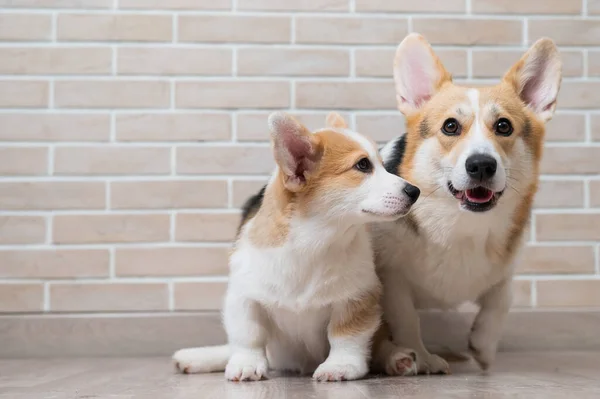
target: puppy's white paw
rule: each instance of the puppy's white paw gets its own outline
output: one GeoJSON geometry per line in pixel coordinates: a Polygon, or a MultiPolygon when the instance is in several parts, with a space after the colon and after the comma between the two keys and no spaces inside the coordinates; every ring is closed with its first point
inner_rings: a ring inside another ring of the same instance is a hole
{"type": "Polygon", "coordinates": [[[415,352],[405,349],[398,348],[391,352],[388,356],[385,363],[385,371],[387,375],[394,376],[407,376],[416,375],[418,371],[416,359],[417,359],[415,352]]]}
{"type": "Polygon", "coordinates": [[[472,333],[469,339],[469,350],[475,360],[479,366],[483,370],[488,370],[493,361],[495,357],[497,344],[489,343],[486,334],[481,334],[479,329],[472,332],[472,333]]]}
{"type": "Polygon", "coordinates": [[[450,368],[448,363],[444,359],[437,355],[429,354],[424,356],[417,355],[417,359],[419,374],[450,374],[450,368]]]}
{"type": "Polygon", "coordinates": [[[199,361],[196,349],[183,349],[176,352],[172,357],[176,371],[186,374],[198,373],[203,371],[199,364],[199,361]]]}
{"type": "Polygon", "coordinates": [[[256,381],[267,378],[268,364],[266,357],[263,353],[253,352],[245,352],[243,353],[234,353],[231,357],[226,367],[225,374],[226,379],[232,381],[256,381]]]}
{"type": "Polygon", "coordinates": [[[355,362],[332,359],[328,359],[318,367],[314,373],[312,379],[319,381],[342,381],[355,380],[364,377],[368,372],[368,366],[366,362],[355,361],[355,362]]]}

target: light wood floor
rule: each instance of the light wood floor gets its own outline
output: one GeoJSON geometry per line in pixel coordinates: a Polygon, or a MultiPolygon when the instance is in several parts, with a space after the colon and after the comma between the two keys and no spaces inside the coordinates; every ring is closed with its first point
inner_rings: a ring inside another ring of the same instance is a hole
{"type": "Polygon", "coordinates": [[[229,383],[224,381],[222,373],[206,375],[176,375],[168,358],[106,358],[39,360],[0,360],[0,399],[55,398],[59,399],[94,398],[122,399],[126,398],[173,399],[315,399],[420,398],[424,399],[437,398],[559,398],[563,399],[586,398],[600,399],[600,353],[555,352],[551,353],[540,353],[500,354],[492,372],[487,375],[482,374],[471,364],[454,365],[452,376],[407,377],[403,378],[371,378],[360,381],[337,383],[314,383],[309,378],[291,377],[275,377],[267,381],[248,383],[229,383]]]}

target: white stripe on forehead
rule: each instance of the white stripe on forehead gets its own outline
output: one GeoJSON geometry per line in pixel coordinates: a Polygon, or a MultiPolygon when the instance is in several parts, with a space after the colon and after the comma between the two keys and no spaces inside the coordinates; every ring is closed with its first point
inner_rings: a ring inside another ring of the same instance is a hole
{"type": "Polygon", "coordinates": [[[474,113],[473,119],[473,123],[471,127],[469,140],[469,146],[472,153],[490,153],[494,152],[494,148],[488,137],[486,136],[481,119],[481,108],[480,103],[479,90],[475,89],[468,89],[467,94],[474,113]]]}
{"type": "Polygon", "coordinates": [[[324,128],[316,131],[315,133],[326,131],[333,131],[337,133],[341,134],[351,139],[360,145],[368,154],[370,158],[374,159],[378,159],[378,151],[375,145],[368,139],[359,133],[349,129],[339,128],[324,128]]]}

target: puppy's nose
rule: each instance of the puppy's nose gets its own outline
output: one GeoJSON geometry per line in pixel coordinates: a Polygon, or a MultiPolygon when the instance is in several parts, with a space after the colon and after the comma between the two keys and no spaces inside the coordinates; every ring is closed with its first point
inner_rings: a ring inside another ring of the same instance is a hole
{"type": "Polygon", "coordinates": [[[420,195],[420,189],[417,187],[408,183],[406,183],[403,190],[406,195],[408,196],[412,203],[416,202],[420,195]]]}
{"type": "Polygon", "coordinates": [[[489,179],[495,175],[497,168],[497,162],[494,158],[489,155],[483,154],[475,154],[468,157],[466,161],[465,166],[467,172],[470,177],[476,180],[483,181],[481,180],[489,179]]]}

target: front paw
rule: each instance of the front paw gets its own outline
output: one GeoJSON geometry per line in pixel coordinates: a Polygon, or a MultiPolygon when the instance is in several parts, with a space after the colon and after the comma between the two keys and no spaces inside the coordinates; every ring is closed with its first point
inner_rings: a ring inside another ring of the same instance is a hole
{"type": "Polygon", "coordinates": [[[476,329],[470,334],[468,347],[470,352],[474,359],[482,370],[488,370],[495,357],[497,345],[489,342],[486,335],[479,330],[476,329]]]}
{"type": "Polygon", "coordinates": [[[417,359],[418,367],[419,374],[450,374],[450,368],[448,363],[441,357],[437,355],[431,354],[425,355],[417,355],[417,359]]]}
{"type": "Polygon", "coordinates": [[[225,369],[225,376],[227,380],[234,381],[256,381],[267,378],[268,362],[263,352],[245,352],[243,353],[234,353],[231,357],[225,369]]]}
{"type": "Polygon", "coordinates": [[[356,362],[340,359],[339,360],[333,359],[328,359],[317,368],[312,377],[314,380],[321,381],[344,381],[360,379],[368,373],[368,366],[366,361],[356,361],[356,362]]]}
{"type": "Polygon", "coordinates": [[[416,375],[418,370],[417,367],[416,356],[415,352],[407,349],[395,348],[387,357],[385,361],[385,371],[387,375],[394,376],[407,376],[416,375]]]}

